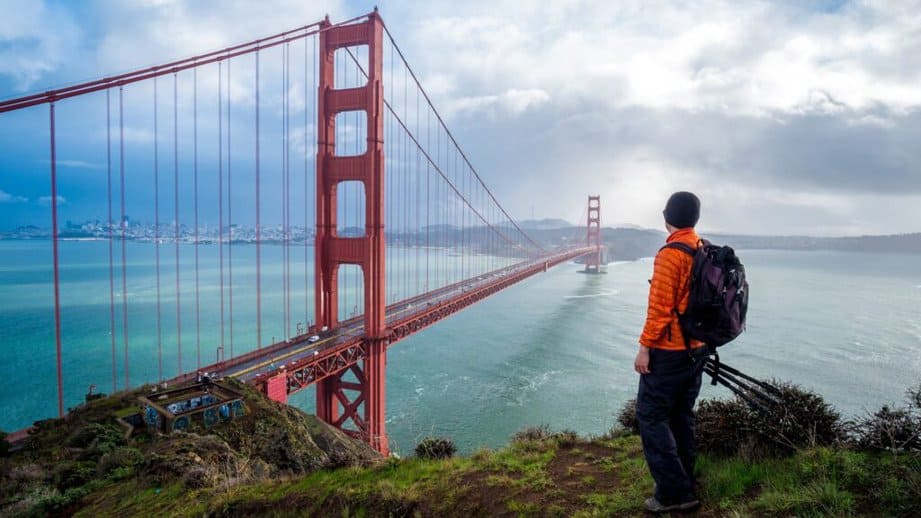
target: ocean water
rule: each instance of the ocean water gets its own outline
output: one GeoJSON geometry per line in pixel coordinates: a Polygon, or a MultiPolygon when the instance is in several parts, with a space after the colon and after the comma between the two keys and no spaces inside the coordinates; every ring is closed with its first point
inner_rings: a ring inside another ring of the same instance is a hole
{"type": "MultiPolygon", "coordinates": [[[[463,451],[504,444],[513,433],[525,426],[542,424],[587,433],[602,433],[614,425],[616,412],[636,392],[637,376],[631,369],[637,338],[644,320],[651,259],[609,264],[606,275],[582,276],[577,265],[563,265],[519,284],[393,346],[388,352],[387,425],[394,450],[407,454],[425,434],[452,436],[463,451]]],[[[906,388],[921,382],[921,262],[914,256],[834,252],[740,251],[751,286],[748,329],[738,340],[720,350],[722,360],[755,376],[793,381],[822,394],[846,415],[858,415],[881,405],[902,402],[906,388]]],[[[49,243],[42,241],[4,241],[0,245],[0,427],[10,431],[56,413],[55,357],[49,243]]],[[[107,393],[112,387],[112,375],[107,242],[62,242],[62,301],[64,380],[67,405],[78,404],[90,383],[107,393]]],[[[194,277],[184,269],[180,277],[182,355],[176,349],[175,276],[172,245],[161,247],[161,326],[164,376],[175,375],[181,358],[184,371],[214,360],[220,339],[217,247],[201,246],[200,326],[195,326],[194,277]]],[[[154,253],[152,244],[128,243],[130,383],[156,380],[159,372],[156,350],[156,285],[151,276],[154,253]]],[[[254,271],[246,266],[253,247],[234,247],[235,300],[233,341],[238,354],[255,344],[254,306],[247,296],[252,293],[254,271]]],[[[263,343],[282,333],[282,272],[280,247],[263,247],[263,343]]],[[[293,254],[292,323],[309,319],[310,306],[304,304],[303,250],[293,254]]],[[[116,384],[124,385],[120,279],[116,281],[116,384]]],[[[312,412],[313,390],[292,395],[291,403],[312,412]]],[[[701,397],[729,397],[727,389],[705,385],[701,397]]],[[[182,264],[191,264],[192,246],[182,246],[182,264]]],[[[450,267],[456,256],[442,252],[438,263],[450,267]]],[[[225,322],[225,351],[229,344],[229,325],[225,322]]],[[[403,279],[407,291],[419,282],[403,279]]]]}

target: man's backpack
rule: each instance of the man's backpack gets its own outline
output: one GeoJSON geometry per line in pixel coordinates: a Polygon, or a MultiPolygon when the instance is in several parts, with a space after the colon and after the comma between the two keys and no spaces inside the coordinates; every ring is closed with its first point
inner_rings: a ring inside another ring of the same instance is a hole
{"type": "Polygon", "coordinates": [[[744,330],[748,303],[748,285],[746,281],[744,267],[731,247],[715,245],[703,239],[696,251],[689,245],[677,242],[667,244],[664,248],[675,248],[693,256],[693,264],[689,282],[690,291],[688,307],[684,313],[678,313],[675,308],[686,343],[693,339],[703,342],[712,349],[734,340],[744,330]]]}

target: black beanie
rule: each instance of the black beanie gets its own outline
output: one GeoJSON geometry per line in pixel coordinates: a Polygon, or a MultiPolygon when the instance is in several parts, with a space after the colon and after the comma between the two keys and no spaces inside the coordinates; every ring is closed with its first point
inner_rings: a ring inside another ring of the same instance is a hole
{"type": "Polygon", "coordinates": [[[690,192],[682,191],[672,194],[669,198],[663,213],[666,223],[678,228],[694,227],[698,223],[700,212],[700,201],[697,196],[690,192]]]}

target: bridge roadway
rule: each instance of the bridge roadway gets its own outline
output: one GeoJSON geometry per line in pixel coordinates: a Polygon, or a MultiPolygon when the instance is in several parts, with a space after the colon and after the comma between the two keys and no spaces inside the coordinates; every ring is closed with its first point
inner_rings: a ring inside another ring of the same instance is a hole
{"type": "MultiPolygon", "coordinates": [[[[338,328],[323,332],[312,328],[306,333],[225,361],[203,367],[200,371],[221,377],[230,376],[248,383],[263,385],[268,378],[283,370],[289,374],[288,392],[293,393],[360,360],[364,356],[363,343],[364,317],[359,316],[341,322],[338,328]],[[312,343],[307,338],[317,334],[321,339],[312,343]]],[[[553,253],[490,272],[395,303],[387,307],[386,316],[389,330],[394,330],[389,338],[392,343],[515,283],[551,267],[594,251],[594,247],[581,247],[553,253]]],[[[188,373],[171,380],[171,384],[184,382],[195,378],[196,373],[188,373]]]]}

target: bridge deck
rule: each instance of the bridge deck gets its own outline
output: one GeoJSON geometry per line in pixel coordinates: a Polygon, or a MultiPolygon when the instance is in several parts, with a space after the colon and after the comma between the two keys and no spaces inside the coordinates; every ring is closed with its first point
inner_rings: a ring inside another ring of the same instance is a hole
{"type": "MultiPolygon", "coordinates": [[[[285,372],[289,377],[288,392],[293,393],[351,365],[364,358],[364,324],[363,315],[341,322],[339,328],[316,333],[321,339],[312,343],[307,339],[315,333],[310,332],[234,358],[203,367],[200,371],[238,378],[242,381],[259,385],[280,372],[285,372]]],[[[389,334],[387,338],[391,344],[440,320],[492,294],[548,268],[594,251],[594,247],[584,247],[555,253],[491,272],[408,299],[388,306],[386,311],[389,334]]],[[[187,381],[195,377],[194,372],[172,379],[173,383],[187,381]]]]}

